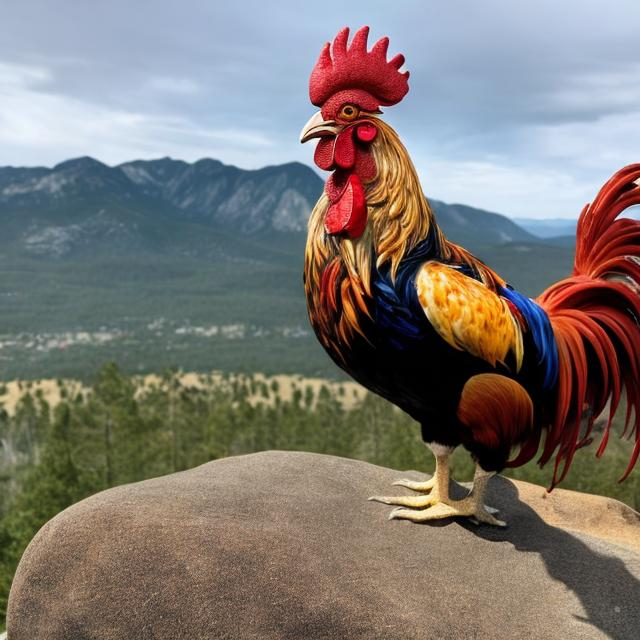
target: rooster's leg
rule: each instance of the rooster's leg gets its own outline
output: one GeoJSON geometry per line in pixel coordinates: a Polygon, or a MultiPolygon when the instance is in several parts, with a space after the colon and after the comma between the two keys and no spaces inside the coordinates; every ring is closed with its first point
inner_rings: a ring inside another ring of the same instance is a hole
{"type": "Polygon", "coordinates": [[[424,482],[418,482],[406,479],[402,479],[393,483],[394,486],[401,486],[420,493],[428,493],[428,495],[387,497],[383,496],[373,496],[369,499],[387,504],[400,505],[410,507],[423,507],[431,505],[443,500],[449,500],[449,483],[450,477],[449,458],[454,449],[437,443],[427,443],[427,447],[433,452],[436,460],[435,472],[431,478],[424,482]]]}
{"type": "MultiPolygon", "coordinates": [[[[435,470],[433,475],[429,480],[422,482],[418,482],[406,479],[401,479],[393,483],[394,486],[400,486],[405,487],[417,492],[424,492],[435,491],[448,497],[450,472],[449,467],[449,458],[455,448],[445,446],[434,442],[425,444],[434,454],[436,461],[435,470]]],[[[389,503],[393,505],[399,503],[389,503]]]]}
{"type": "Polygon", "coordinates": [[[477,465],[472,489],[468,496],[460,500],[454,500],[449,497],[448,488],[444,494],[437,490],[438,482],[434,487],[429,495],[412,497],[408,496],[393,498],[377,497],[371,498],[377,501],[414,508],[396,508],[390,514],[389,519],[406,519],[415,522],[423,522],[457,516],[469,517],[472,521],[490,524],[497,526],[505,526],[504,522],[494,517],[495,510],[485,506],[484,499],[488,482],[495,472],[487,472],[477,465]]]}

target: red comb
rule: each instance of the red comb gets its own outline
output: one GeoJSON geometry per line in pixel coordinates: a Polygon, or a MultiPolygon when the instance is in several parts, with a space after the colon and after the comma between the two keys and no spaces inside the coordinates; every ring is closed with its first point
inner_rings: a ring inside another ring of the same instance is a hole
{"type": "Polygon", "coordinates": [[[321,106],[333,95],[343,90],[360,90],[369,94],[379,105],[388,106],[398,103],[407,93],[409,72],[399,72],[400,67],[404,64],[404,56],[400,53],[387,62],[386,58],[389,41],[387,37],[380,39],[368,53],[367,49],[368,27],[364,26],[356,32],[348,48],[349,28],[345,27],[336,36],[332,45],[326,43],[310,76],[309,91],[311,102],[317,106],[321,106]]]}

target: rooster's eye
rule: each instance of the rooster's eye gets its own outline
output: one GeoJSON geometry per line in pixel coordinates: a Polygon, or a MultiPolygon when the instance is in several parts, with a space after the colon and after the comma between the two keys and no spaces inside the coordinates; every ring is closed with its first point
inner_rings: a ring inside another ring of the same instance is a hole
{"type": "Polygon", "coordinates": [[[350,104],[345,104],[340,110],[338,117],[345,120],[349,121],[354,120],[358,116],[360,112],[358,108],[354,105],[350,104]]]}

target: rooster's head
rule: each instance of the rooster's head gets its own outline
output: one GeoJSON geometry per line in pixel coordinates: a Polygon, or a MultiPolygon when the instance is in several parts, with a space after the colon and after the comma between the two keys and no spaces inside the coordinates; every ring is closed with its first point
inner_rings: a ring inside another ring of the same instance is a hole
{"type": "Polygon", "coordinates": [[[349,28],[342,29],[331,44],[326,43],[310,76],[309,91],[311,102],[321,108],[306,124],[301,134],[301,143],[319,137],[314,160],[321,169],[333,172],[326,184],[325,191],[331,204],[325,219],[326,233],[356,238],[363,233],[367,220],[366,205],[363,185],[375,180],[377,169],[372,150],[378,136],[380,107],[395,105],[407,94],[409,72],[399,72],[404,62],[404,56],[400,54],[387,61],[388,38],[382,38],[368,52],[367,47],[368,27],[363,27],[356,32],[348,47],[349,28]]]}

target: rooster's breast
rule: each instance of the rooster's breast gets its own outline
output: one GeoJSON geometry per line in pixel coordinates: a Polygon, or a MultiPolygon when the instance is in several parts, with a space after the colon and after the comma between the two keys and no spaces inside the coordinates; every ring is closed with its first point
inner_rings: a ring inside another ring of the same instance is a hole
{"type": "Polygon", "coordinates": [[[433,329],[419,303],[415,283],[415,272],[402,272],[393,280],[385,270],[374,271],[371,277],[370,296],[361,300],[346,270],[339,268],[337,261],[327,266],[317,287],[308,288],[308,306],[311,323],[320,342],[335,363],[366,388],[390,401],[421,423],[440,425],[449,432],[457,427],[456,410],[464,384],[472,376],[492,369],[487,364],[451,347],[433,329]]]}

